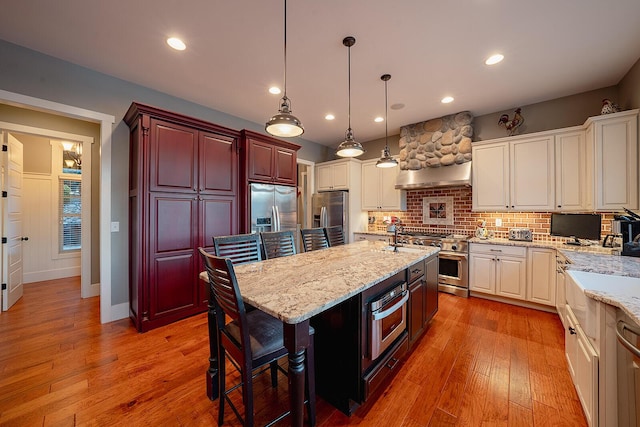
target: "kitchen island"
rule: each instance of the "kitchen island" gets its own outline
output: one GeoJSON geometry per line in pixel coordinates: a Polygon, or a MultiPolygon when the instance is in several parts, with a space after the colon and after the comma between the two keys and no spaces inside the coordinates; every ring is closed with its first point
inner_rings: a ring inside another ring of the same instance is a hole
{"type": "MultiPolygon", "coordinates": [[[[236,266],[235,270],[241,294],[245,302],[283,321],[285,345],[289,352],[289,379],[292,425],[302,425],[304,400],[304,364],[305,350],[309,344],[309,326],[311,318],[326,311],[403,272],[413,265],[435,255],[440,250],[436,247],[414,248],[401,248],[395,252],[383,242],[363,241],[306,253],[236,266]]],[[[207,390],[210,398],[216,398],[218,388],[216,346],[213,341],[207,381],[207,390]]],[[[209,316],[210,322],[215,320],[211,306],[209,316]]],[[[214,326],[210,323],[210,339],[216,335],[211,333],[214,326]]],[[[200,278],[207,280],[206,273],[201,273],[200,278]]]]}

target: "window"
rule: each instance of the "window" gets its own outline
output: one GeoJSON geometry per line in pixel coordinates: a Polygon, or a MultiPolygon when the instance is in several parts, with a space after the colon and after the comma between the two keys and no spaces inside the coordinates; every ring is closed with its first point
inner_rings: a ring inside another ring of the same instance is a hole
{"type": "Polygon", "coordinates": [[[61,178],[59,183],[59,253],[74,251],[79,251],[81,248],[81,182],[79,179],[61,178]]]}

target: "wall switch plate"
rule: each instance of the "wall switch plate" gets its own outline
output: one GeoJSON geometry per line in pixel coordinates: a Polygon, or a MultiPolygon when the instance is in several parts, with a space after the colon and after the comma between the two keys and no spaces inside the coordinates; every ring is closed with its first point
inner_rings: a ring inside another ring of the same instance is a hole
{"type": "Polygon", "coordinates": [[[111,232],[119,232],[119,222],[115,221],[117,222],[111,222],[111,224],[110,228],[111,232]]]}
{"type": "Polygon", "coordinates": [[[497,218],[495,221],[495,225],[498,227],[502,226],[502,220],[501,218],[497,218]]]}

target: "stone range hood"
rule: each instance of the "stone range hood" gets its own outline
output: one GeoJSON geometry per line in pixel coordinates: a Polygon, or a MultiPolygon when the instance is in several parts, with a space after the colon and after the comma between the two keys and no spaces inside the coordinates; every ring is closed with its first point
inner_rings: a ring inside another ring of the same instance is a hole
{"type": "Polygon", "coordinates": [[[473,117],[469,111],[463,111],[458,113],[401,127],[399,144],[400,150],[400,170],[396,183],[395,189],[417,189],[463,185],[471,186],[471,141],[473,133],[473,117]]]}
{"type": "Polygon", "coordinates": [[[401,170],[397,178],[395,188],[408,190],[413,189],[418,189],[464,185],[471,186],[471,168],[472,162],[468,162],[433,168],[429,167],[417,170],[401,170]]]}

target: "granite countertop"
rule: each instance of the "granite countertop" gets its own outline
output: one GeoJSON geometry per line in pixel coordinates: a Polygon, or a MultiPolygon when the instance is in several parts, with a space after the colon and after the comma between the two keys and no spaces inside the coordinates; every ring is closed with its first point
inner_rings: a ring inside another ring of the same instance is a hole
{"type": "MultiPolygon", "coordinates": [[[[298,323],[342,302],[419,261],[423,260],[438,252],[439,248],[431,247],[401,248],[397,253],[382,249],[388,246],[385,242],[360,241],[350,244],[253,263],[236,266],[235,270],[241,294],[246,302],[288,323],[298,323]]],[[[208,280],[205,271],[199,275],[202,280],[208,280]]]]}

